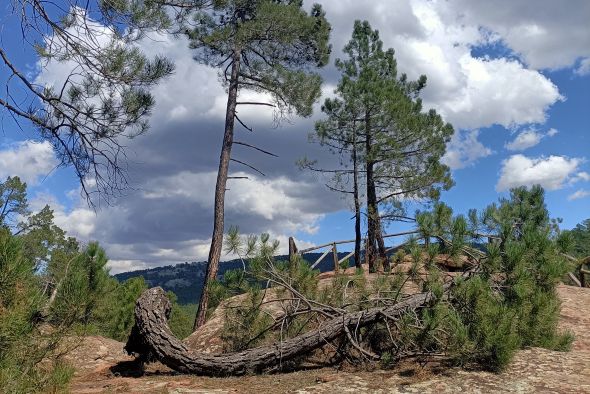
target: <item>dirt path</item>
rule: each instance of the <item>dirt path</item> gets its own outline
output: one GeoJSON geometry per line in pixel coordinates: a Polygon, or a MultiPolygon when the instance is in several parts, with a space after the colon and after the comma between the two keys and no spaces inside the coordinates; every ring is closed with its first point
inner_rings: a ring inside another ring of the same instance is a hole
{"type": "Polygon", "coordinates": [[[506,372],[499,374],[454,369],[435,374],[430,370],[421,369],[412,364],[401,365],[394,371],[356,372],[339,372],[328,368],[284,374],[233,378],[208,378],[175,374],[162,366],[153,365],[143,377],[118,376],[111,368],[118,363],[127,376],[129,371],[124,362],[132,360],[123,354],[121,343],[103,338],[91,337],[71,355],[73,364],[79,368],[70,389],[74,393],[300,393],[508,393],[590,393],[590,289],[583,289],[567,286],[560,286],[559,293],[563,301],[560,324],[561,328],[571,330],[576,336],[572,352],[563,353],[534,348],[520,351],[506,372]]]}

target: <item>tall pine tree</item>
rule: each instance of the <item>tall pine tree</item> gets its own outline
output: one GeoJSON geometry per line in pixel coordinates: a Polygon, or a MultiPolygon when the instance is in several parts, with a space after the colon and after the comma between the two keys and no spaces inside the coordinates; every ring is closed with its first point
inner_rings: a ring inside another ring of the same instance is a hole
{"type": "Polygon", "coordinates": [[[426,76],[421,76],[417,81],[409,81],[405,74],[399,75],[393,49],[384,50],[378,31],[372,29],[368,22],[355,21],[352,38],[343,50],[348,59],[336,61],[336,66],[343,73],[336,92],[337,99],[326,101],[324,108],[328,116],[327,124],[338,122],[337,127],[326,127],[321,123],[317,133],[321,142],[336,141],[340,147],[350,148],[354,141],[355,161],[360,157],[364,167],[354,172],[363,176],[366,189],[367,229],[366,255],[372,271],[377,257],[387,265],[382,230],[382,221],[384,217],[389,220],[408,220],[404,202],[413,200],[428,201],[438,198],[441,189],[447,189],[452,186],[449,168],[439,162],[445,151],[445,145],[453,134],[453,127],[444,121],[433,109],[424,113],[419,95],[426,84],[426,76]],[[346,113],[355,115],[343,118],[342,111],[333,112],[332,108],[346,108],[346,113]],[[345,130],[354,130],[354,138],[342,136],[345,130]],[[380,210],[384,207],[388,209],[388,215],[381,215],[380,210]]]}
{"type": "Polygon", "coordinates": [[[244,125],[237,115],[236,107],[240,105],[260,105],[273,107],[281,115],[293,113],[302,116],[311,116],[313,103],[320,97],[321,76],[309,70],[326,65],[330,50],[328,43],[330,28],[319,5],[314,5],[310,13],[302,10],[302,0],[230,0],[212,2],[212,6],[199,9],[194,15],[195,27],[185,30],[196,52],[195,60],[220,68],[222,78],[228,90],[224,132],[215,191],[214,222],[205,283],[194,325],[195,329],[205,322],[209,294],[208,287],[212,281],[216,279],[222,247],[224,228],[224,204],[230,161],[240,164],[244,163],[231,157],[232,145],[236,143],[249,147],[246,143],[234,142],[234,124],[236,120],[244,125]],[[272,97],[272,102],[242,102],[238,100],[239,92],[245,89],[268,94],[272,97]]]}

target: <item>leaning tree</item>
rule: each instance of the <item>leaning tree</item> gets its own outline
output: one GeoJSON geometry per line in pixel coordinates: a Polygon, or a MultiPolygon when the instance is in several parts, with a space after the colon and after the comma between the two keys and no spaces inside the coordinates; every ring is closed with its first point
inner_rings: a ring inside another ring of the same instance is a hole
{"type": "Polygon", "coordinates": [[[237,107],[241,105],[260,105],[274,108],[278,117],[292,113],[302,116],[311,116],[313,103],[320,97],[321,77],[310,70],[327,64],[330,50],[328,43],[330,28],[320,5],[314,5],[309,13],[304,10],[300,0],[258,1],[233,0],[229,1],[214,1],[210,6],[196,11],[192,17],[197,27],[186,26],[184,30],[191,41],[191,46],[195,51],[195,59],[208,65],[218,67],[228,93],[224,131],[215,190],[213,231],[204,286],[194,325],[195,329],[205,322],[209,295],[208,286],[216,279],[222,248],[224,228],[224,204],[230,161],[253,168],[242,161],[231,157],[232,146],[237,144],[267,152],[244,142],[234,140],[234,125],[236,120],[246,128],[244,121],[238,117],[237,107]],[[240,90],[249,90],[270,96],[270,101],[239,101],[240,90]]]}

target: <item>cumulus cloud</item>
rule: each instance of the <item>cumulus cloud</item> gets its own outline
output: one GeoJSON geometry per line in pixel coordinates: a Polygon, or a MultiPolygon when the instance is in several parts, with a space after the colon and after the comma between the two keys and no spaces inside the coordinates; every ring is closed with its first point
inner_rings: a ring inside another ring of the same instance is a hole
{"type": "Polygon", "coordinates": [[[371,8],[357,2],[326,2],[324,6],[334,25],[333,33],[336,56],[341,56],[340,49],[349,38],[352,30],[352,21],[356,19],[368,19],[373,27],[379,29],[385,46],[395,48],[400,71],[414,78],[424,73],[428,78],[428,84],[424,94],[425,104],[436,109],[457,128],[474,129],[498,124],[506,127],[531,123],[541,123],[545,121],[547,108],[563,99],[556,85],[538,71],[530,69],[516,59],[475,57],[472,53],[472,48],[499,39],[497,35],[491,35],[473,20],[461,18],[463,11],[452,2],[408,1],[403,0],[389,1],[373,1],[371,8]]]}
{"type": "Polygon", "coordinates": [[[492,150],[485,146],[478,140],[479,130],[474,130],[466,132],[456,132],[447,147],[447,150],[441,161],[453,170],[463,168],[475,164],[478,159],[489,156],[494,153],[492,150]]]}
{"type": "Polygon", "coordinates": [[[505,146],[508,150],[513,151],[522,151],[539,144],[543,138],[547,137],[551,137],[557,134],[559,132],[555,129],[549,129],[546,133],[542,133],[534,129],[531,129],[520,132],[514,140],[506,144],[505,146]]]}
{"type": "Polygon", "coordinates": [[[588,197],[589,195],[590,197],[590,191],[582,189],[580,189],[568,196],[568,200],[571,201],[588,197]]]}
{"type": "Polygon", "coordinates": [[[22,180],[30,185],[35,185],[44,177],[50,174],[51,171],[55,169],[58,163],[50,143],[45,141],[41,143],[29,140],[16,143],[0,151],[0,180],[10,176],[19,176],[22,180]]]}
{"type": "Polygon", "coordinates": [[[510,157],[502,162],[501,174],[496,186],[498,192],[504,191],[517,186],[528,186],[539,184],[543,187],[549,190],[557,190],[563,188],[566,183],[574,175],[582,161],[581,159],[561,156],[554,156],[535,158],[530,158],[521,154],[517,154],[510,157]]]}
{"type": "Polygon", "coordinates": [[[528,0],[504,0],[492,1],[455,0],[451,2],[437,1],[435,6],[444,14],[446,20],[455,23],[476,24],[494,32],[496,37],[523,59],[526,64],[535,69],[555,69],[573,66],[578,58],[590,58],[590,36],[588,32],[588,17],[590,13],[590,2],[583,0],[572,0],[567,2],[567,7],[564,3],[551,0],[539,0],[532,2],[528,0]]]}

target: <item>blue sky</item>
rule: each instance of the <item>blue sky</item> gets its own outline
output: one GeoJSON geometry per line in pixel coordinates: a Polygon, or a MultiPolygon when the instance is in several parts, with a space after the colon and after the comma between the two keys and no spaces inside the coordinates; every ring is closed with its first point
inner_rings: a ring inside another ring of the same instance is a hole
{"type": "MultiPolygon", "coordinates": [[[[423,99],[427,108],[434,108],[455,126],[456,134],[444,160],[451,167],[456,186],[441,196],[459,214],[473,208],[480,209],[506,195],[509,187],[539,183],[545,187],[547,204],[552,216],[564,218],[563,228],[570,228],[590,216],[590,127],[587,119],[590,107],[590,2],[583,0],[557,4],[553,1],[470,1],[382,0],[369,2],[320,0],[333,27],[332,40],[334,51],[331,64],[349,39],[354,19],[366,19],[379,31],[386,47],[395,48],[400,70],[414,78],[423,73],[429,77],[423,99]]],[[[32,208],[39,209],[48,202],[55,210],[57,224],[84,241],[99,239],[109,253],[113,272],[206,259],[210,237],[214,181],[223,124],[225,97],[214,70],[194,62],[186,41],[159,34],[137,44],[149,56],[164,54],[176,63],[176,73],[153,91],[157,104],[153,114],[150,133],[129,142],[129,179],[134,189],[94,213],[79,196],[79,187],[71,169],[60,168],[50,146],[42,142],[26,122],[17,123],[0,107],[0,176],[19,175],[28,181],[32,208]]],[[[311,119],[294,118],[278,127],[273,126],[272,111],[244,110],[241,117],[256,129],[251,135],[238,130],[239,137],[277,152],[280,158],[271,159],[240,150],[233,152],[265,171],[268,176],[232,183],[227,196],[226,225],[237,225],[246,233],[270,232],[286,248],[286,238],[294,234],[301,246],[354,237],[349,203],[324,189],[325,180],[298,170],[294,162],[305,155],[329,166],[335,159],[319,147],[308,143],[307,135],[321,115],[317,109],[311,119]]],[[[0,7],[1,44],[15,65],[42,84],[62,84],[72,67],[68,63],[39,64],[30,46],[21,39],[16,17],[6,5],[0,7]]],[[[321,72],[325,79],[324,95],[329,97],[339,77],[332,64],[321,72]]],[[[5,100],[9,91],[17,100],[28,98],[13,80],[0,94],[5,100]]],[[[10,76],[9,70],[0,62],[0,80],[5,86],[10,76]]],[[[404,229],[409,225],[393,223],[388,232],[404,229]]],[[[234,167],[233,174],[245,174],[247,169],[234,167]]],[[[253,93],[243,92],[243,97],[254,97],[253,93]]]]}

